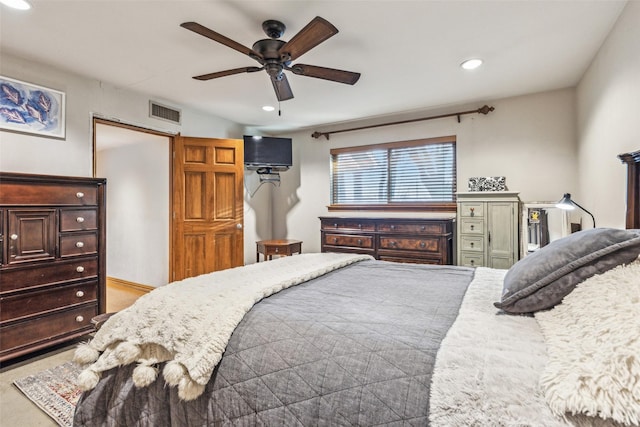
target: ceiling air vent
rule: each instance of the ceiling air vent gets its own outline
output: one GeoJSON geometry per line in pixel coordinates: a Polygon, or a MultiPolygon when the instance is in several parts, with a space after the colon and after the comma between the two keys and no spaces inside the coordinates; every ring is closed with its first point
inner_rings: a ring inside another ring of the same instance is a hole
{"type": "Polygon", "coordinates": [[[162,105],[153,101],[150,101],[150,117],[151,117],[179,124],[181,123],[181,110],[179,110],[162,105]]]}

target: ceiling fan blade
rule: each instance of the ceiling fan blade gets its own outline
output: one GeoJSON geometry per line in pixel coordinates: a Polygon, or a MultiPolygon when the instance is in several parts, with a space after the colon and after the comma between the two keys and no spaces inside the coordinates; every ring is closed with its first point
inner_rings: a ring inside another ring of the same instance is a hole
{"type": "Polygon", "coordinates": [[[294,74],[299,75],[318,78],[352,85],[356,83],[359,79],[361,74],[359,73],[335,69],[310,65],[301,64],[297,64],[290,68],[290,69],[294,74]]]}
{"type": "Polygon", "coordinates": [[[199,80],[209,80],[221,77],[242,73],[246,72],[247,73],[260,71],[264,68],[260,67],[243,67],[239,68],[233,69],[217,72],[196,76],[192,78],[199,80]]]}
{"type": "Polygon", "coordinates": [[[214,31],[195,22],[187,22],[180,24],[180,26],[215,41],[249,56],[255,60],[262,61],[262,55],[255,51],[225,36],[214,31]]]}
{"type": "Polygon", "coordinates": [[[290,61],[294,60],[332,36],[338,33],[338,29],[322,17],[317,16],[311,21],[301,30],[286,43],[280,47],[279,52],[282,58],[286,61],[290,61]]]}
{"type": "Polygon", "coordinates": [[[283,101],[288,100],[294,98],[290,85],[285,74],[282,74],[281,80],[271,79],[278,101],[283,101]]]}

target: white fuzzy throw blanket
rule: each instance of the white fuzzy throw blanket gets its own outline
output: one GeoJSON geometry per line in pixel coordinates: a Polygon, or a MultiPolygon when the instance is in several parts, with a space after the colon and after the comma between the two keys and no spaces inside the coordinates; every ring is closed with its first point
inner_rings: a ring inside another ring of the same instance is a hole
{"type": "Polygon", "coordinates": [[[548,404],[557,415],[584,414],[630,426],[638,426],[640,422],[640,259],[626,266],[619,266],[600,275],[594,276],[581,283],[552,310],[535,314],[548,344],[549,361],[541,380],[548,404]]]}
{"type": "Polygon", "coordinates": [[[238,324],[255,303],[279,291],[322,275],[355,262],[372,258],[367,255],[317,253],[297,255],[216,272],[172,283],[156,289],[138,299],[135,304],[109,318],[90,342],[77,347],[73,361],[87,366],[79,376],[78,383],[85,391],[94,388],[99,381],[100,373],[115,367],[137,362],[138,366],[133,371],[133,382],[140,387],[149,386],[157,377],[156,363],[167,362],[163,371],[164,380],[170,385],[178,387],[179,398],[190,401],[201,395],[215,367],[222,357],[229,339],[238,324]]]}
{"type": "Polygon", "coordinates": [[[527,426],[550,427],[569,426],[592,427],[619,426],[614,421],[580,415],[567,417],[556,416],[546,402],[544,392],[540,384],[540,377],[548,361],[545,341],[537,321],[534,317],[503,314],[493,307],[493,302],[500,299],[505,270],[477,268],[474,279],[467,290],[457,319],[448,332],[437,355],[431,387],[429,420],[432,427],[477,426],[504,427],[527,426]]]}

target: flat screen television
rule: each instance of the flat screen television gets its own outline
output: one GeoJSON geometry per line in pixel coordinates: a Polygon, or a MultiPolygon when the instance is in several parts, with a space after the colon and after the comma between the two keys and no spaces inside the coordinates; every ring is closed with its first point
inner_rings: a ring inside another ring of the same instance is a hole
{"type": "Polygon", "coordinates": [[[289,169],[292,165],[292,138],[285,138],[262,136],[254,136],[244,135],[244,163],[247,168],[251,170],[264,170],[283,171],[289,169]]]}

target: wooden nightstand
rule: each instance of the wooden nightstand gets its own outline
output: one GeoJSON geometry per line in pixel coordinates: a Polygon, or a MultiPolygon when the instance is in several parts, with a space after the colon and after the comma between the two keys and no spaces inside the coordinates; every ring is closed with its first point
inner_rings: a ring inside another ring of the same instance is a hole
{"type": "Polygon", "coordinates": [[[273,255],[286,256],[301,252],[302,241],[286,239],[276,239],[272,240],[267,240],[257,241],[256,261],[260,263],[260,254],[263,254],[265,260],[271,260],[273,255]]]}

